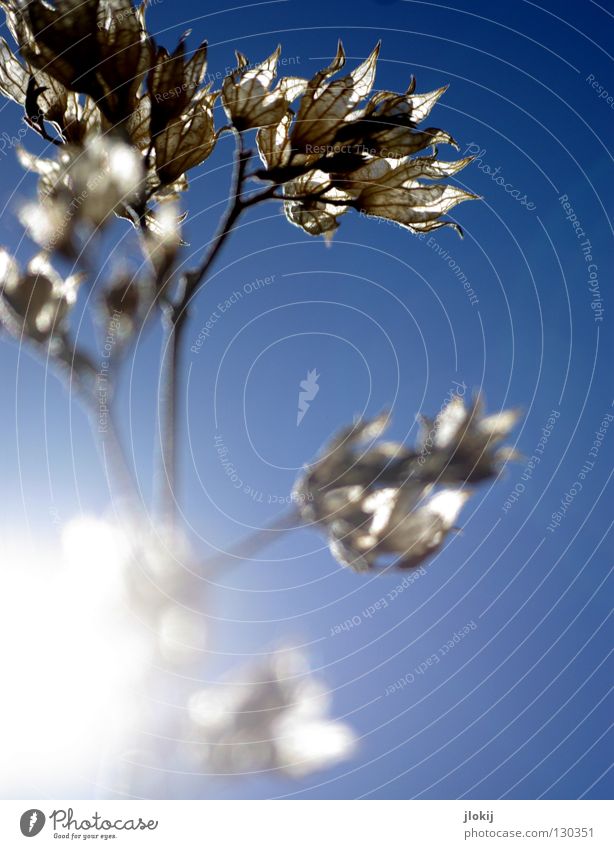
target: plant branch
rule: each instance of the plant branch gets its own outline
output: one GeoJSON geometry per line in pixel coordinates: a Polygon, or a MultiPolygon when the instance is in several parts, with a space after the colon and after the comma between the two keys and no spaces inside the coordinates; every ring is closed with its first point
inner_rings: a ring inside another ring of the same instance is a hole
{"type": "Polygon", "coordinates": [[[180,294],[176,307],[177,316],[176,323],[183,320],[182,316],[186,311],[189,304],[208,272],[211,266],[246,206],[252,204],[242,198],[242,191],[246,176],[246,170],[252,155],[251,151],[246,151],[243,144],[243,139],[240,133],[235,132],[236,141],[235,158],[232,183],[229,195],[229,205],[216,233],[205,256],[200,264],[196,268],[185,273],[180,288],[180,294]]]}
{"type": "Polygon", "coordinates": [[[236,144],[233,176],[229,196],[229,204],[206,254],[198,266],[184,274],[179,282],[178,293],[174,303],[163,305],[163,317],[166,333],[163,354],[162,383],[160,398],[161,467],[159,472],[162,510],[172,525],[176,522],[177,504],[177,452],[176,448],[179,394],[178,376],[181,372],[182,340],[189,312],[190,303],[205,280],[209,271],[242,213],[259,202],[272,196],[272,187],[248,199],[243,199],[243,191],[247,175],[247,169],[252,153],[245,150],[241,134],[235,131],[236,144]]]}
{"type": "Polygon", "coordinates": [[[287,195],[271,194],[270,197],[275,200],[297,202],[315,202],[342,207],[354,207],[356,202],[351,199],[329,198],[324,197],[322,193],[318,194],[302,195],[287,195]]]}
{"type": "Polygon", "coordinates": [[[117,486],[118,490],[128,496],[136,509],[142,503],[137,483],[131,470],[116,426],[113,413],[110,408],[102,429],[100,420],[101,408],[100,399],[97,395],[97,384],[99,374],[89,356],[64,339],[61,348],[52,356],[65,379],[68,389],[74,388],[79,399],[88,416],[92,432],[101,446],[104,457],[108,461],[111,478],[108,482],[117,486]]]}
{"type": "Polygon", "coordinates": [[[161,376],[159,387],[159,420],[161,445],[160,458],[160,466],[158,471],[160,495],[160,505],[163,516],[173,524],[176,516],[176,487],[177,483],[176,438],[179,399],[178,394],[178,355],[180,339],[176,324],[174,305],[168,302],[161,302],[160,307],[165,335],[162,353],[161,376]]]}
{"type": "Polygon", "coordinates": [[[250,559],[275,542],[283,535],[295,529],[300,523],[300,517],[296,509],[282,515],[263,528],[251,533],[227,551],[221,552],[206,559],[200,564],[200,570],[207,578],[223,566],[228,566],[232,560],[235,565],[243,561],[250,559]]]}

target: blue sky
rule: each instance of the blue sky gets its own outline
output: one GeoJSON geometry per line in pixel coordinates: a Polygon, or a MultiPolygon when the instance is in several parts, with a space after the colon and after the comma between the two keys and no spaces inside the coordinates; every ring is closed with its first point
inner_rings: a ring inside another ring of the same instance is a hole
{"type": "MultiPolygon", "coordinates": [[[[393,409],[392,437],[416,439],[416,413],[436,413],[455,384],[483,392],[489,410],[520,406],[525,415],[513,435],[524,459],[509,467],[503,479],[479,489],[462,514],[462,529],[413,584],[369,618],[363,612],[395,588],[402,576],[357,576],[338,567],[315,534],[305,529],[279,541],[258,562],[234,566],[212,589],[210,678],[288,638],[305,647],[333,695],[334,714],[352,723],[362,742],[353,761],[299,783],[260,778],[243,784],[211,785],[190,777],[177,782],[178,795],[207,796],[333,798],[606,798],[612,794],[611,674],[611,473],[614,441],[611,321],[611,102],[601,93],[614,91],[606,34],[612,15],[595,3],[463,2],[456,7],[425,2],[276,2],[220,7],[202,15],[186,0],[160,0],[147,13],[156,38],[169,47],[190,27],[189,47],[209,39],[209,74],[232,68],[235,47],[255,62],[282,44],[288,73],[309,77],[333,56],[340,36],[353,67],[382,39],[376,88],[403,91],[414,73],[419,92],[451,84],[429,120],[449,131],[476,161],[458,175],[458,183],[485,198],[453,210],[466,238],[444,229],[420,240],[399,228],[347,214],[330,248],[289,225],[274,205],[260,207],[244,218],[194,308],[186,336],[192,346],[211,315],[219,316],[198,352],[188,351],[189,382],[182,414],[182,508],[194,542],[204,553],[225,546],[277,515],[298,470],[335,429],[359,414],[393,409]],[[385,689],[416,669],[470,623],[474,624],[440,660],[390,696],[385,689]],[[315,368],[320,389],[299,427],[296,423],[299,383],[315,368]],[[222,444],[244,486],[237,490],[218,458],[222,444]],[[361,624],[335,635],[335,626],[355,617],[361,624]],[[527,466],[547,428],[538,464],[527,466]],[[594,449],[595,434],[605,421],[605,434],[594,449]],[[469,281],[476,297],[469,299],[462,280],[469,281]]],[[[12,342],[2,340],[0,360],[6,402],[1,419],[3,522],[53,542],[56,519],[108,509],[109,495],[86,419],[50,373],[12,342]]],[[[120,402],[131,415],[130,440],[144,493],[149,495],[159,334],[152,328],[127,367],[120,402]]],[[[186,233],[194,259],[202,253],[225,202],[230,175],[231,138],[224,135],[212,157],[191,177],[186,233]]],[[[1,241],[26,260],[32,251],[12,213],[34,184],[21,174],[9,146],[0,152],[1,241]]],[[[14,136],[21,126],[18,108],[3,103],[3,127],[14,136]]],[[[91,777],[70,790],[88,795],[91,777]]],[[[37,138],[27,137],[29,149],[43,150],[37,138]]]]}

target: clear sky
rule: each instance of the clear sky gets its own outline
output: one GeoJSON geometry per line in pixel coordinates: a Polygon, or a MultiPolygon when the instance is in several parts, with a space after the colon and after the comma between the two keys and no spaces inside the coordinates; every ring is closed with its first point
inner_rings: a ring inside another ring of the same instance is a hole
{"type": "MultiPolygon", "coordinates": [[[[192,50],[204,36],[209,40],[209,71],[217,86],[237,47],[255,62],[283,44],[284,72],[308,77],[329,62],[341,36],[352,68],[382,39],[376,88],[403,91],[414,73],[419,92],[451,84],[429,120],[450,132],[476,161],[458,175],[458,183],[485,198],[453,210],[466,238],[446,229],[420,239],[392,225],[346,215],[330,248],[289,225],[276,206],[262,206],[245,218],[194,307],[187,334],[191,346],[213,316],[212,332],[187,356],[189,383],[182,418],[187,438],[181,448],[184,514],[195,544],[206,554],[277,516],[299,469],[337,427],[388,406],[393,410],[392,437],[416,439],[416,413],[435,414],[456,385],[483,392],[489,410],[521,406],[525,416],[513,434],[523,458],[496,483],[482,487],[461,514],[462,529],[410,587],[369,616],[369,608],[397,587],[402,576],[358,576],[337,566],[317,535],[306,529],[277,542],[258,562],[233,566],[211,593],[209,677],[270,650],[282,638],[306,647],[332,694],[334,714],[353,724],[362,743],[354,760],[299,783],[261,777],[241,784],[212,784],[192,776],[177,779],[176,795],[327,798],[607,798],[612,792],[611,678],[611,536],[613,451],[611,153],[614,80],[611,70],[611,13],[596,3],[469,2],[305,2],[220,3],[210,12],[187,0],[158,0],[147,12],[158,41],[171,48],[186,28],[192,50]],[[298,385],[316,368],[320,390],[297,427],[298,385]],[[222,446],[242,485],[239,489],[219,459],[222,446]],[[359,624],[335,634],[335,626],[358,618],[359,624]],[[385,691],[402,677],[406,683],[388,696],[385,691]]],[[[13,342],[1,340],[0,373],[4,390],[0,461],[4,533],[21,529],[54,545],[58,520],[109,509],[109,495],[87,421],[52,375],[13,342]]],[[[130,438],[144,493],[149,494],[159,334],[153,329],[141,342],[122,385],[121,404],[131,413],[130,438]]],[[[191,176],[186,231],[193,257],[202,254],[227,197],[232,138],[223,136],[213,156],[191,176]]],[[[0,152],[1,241],[26,260],[33,252],[12,212],[35,184],[21,173],[7,139],[0,152]]],[[[2,129],[12,138],[22,126],[18,107],[2,103],[2,129]]],[[[63,790],[89,796],[94,776],[84,774],[63,790]]],[[[44,147],[31,133],[23,142],[34,151],[44,147]]]]}

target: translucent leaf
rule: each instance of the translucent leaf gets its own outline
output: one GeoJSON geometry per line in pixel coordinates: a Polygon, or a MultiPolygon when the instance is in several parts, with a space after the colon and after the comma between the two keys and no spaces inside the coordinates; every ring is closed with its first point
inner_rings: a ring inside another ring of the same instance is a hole
{"type": "Polygon", "coordinates": [[[289,163],[291,156],[291,143],[289,137],[289,131],[291,116],[287,113],[277,125],[261,128],[257,134],[257,142],[259,154],[265,166],[269,169],[286,167],[289,163]]]}
{"type": "Polygon", "coordinates": [[[292,132],[292,141],[295,146],[309,153],[311,146],[325,146],[333,141],[337,132],[347,120],[354,107],[368,95],[373,85],[379,46],[375,48],[367,59],[351,73],[336,81],[325,83],[326,79],[343,65],[344,57],[341,45],[336,58],[329,68],[315,76],[309,83],[301,103],[292,132]]]}
{"type": "Polygon", "coordinates": [[[411,229],[413,225],[429,223],[435,221],[459,203],[478,197],[457,187],[448,185],[421,186],[410,189],[374,185],[366,188],[360,195],[357,202],[357,207],[366,214],[394,221],[411,229]]]}
{"type": "Polygon", "coordinates": [[[225,78],[222,88],[222,99],[225,110],[229,118],[239,130],[279,124],[287,112],[290,99],[300,90],[299,81],[280,83],[274,90],[268,91],[275,76],[281,48],[279,47],[272,55],[254,68],[250,68],[245,57],[241,56],[238,68],[225,78]]]}
{"type": "Polygon", "coordinates": [[[206,95],[193,104],[189,113],[177,119],[155,138],[156,169],[159,177],[163,184],[174,183],[188,170],[203,162],[211,153],[217,140],[214,129],[212,107],[217,94],[206,95]]]}
{"type": "Polygon", "coordinates": [[[25,103],[26,91],[28,83],[29,75],[26,70],[12,52],[6,41],[0,37],[0,93],[4,96],[22,105],[25,103]]]}

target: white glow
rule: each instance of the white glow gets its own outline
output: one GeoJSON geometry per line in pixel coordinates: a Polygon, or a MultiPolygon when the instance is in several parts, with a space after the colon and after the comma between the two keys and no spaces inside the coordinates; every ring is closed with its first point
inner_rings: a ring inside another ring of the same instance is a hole
{"type": "Polygon", "coordinates": [[[294,776],[299,777],[335,764],[349,757],[356,748],[356,738],[350,727],[344,723],[329,721],[316,721],[306,722],[289,720],[278,723],[277,731],[279,735],[276,741],[279,754],[279,760],[285,770],[294,776]]]}
{"type": "Polygon", "coordinates": [[[99,773],[103,751],[122,729],[129,711],[128,685],[138,674],[146,660],[145,643],[137,642],[118,614],[118,605],[111,616],[108,601],[118,601],[117,560],[111,561],[109,527],[71,522],[62,533],[67,557],[49,545],[36,551],[26,540],[7,543],[5,529],[0,547],[2,566],[0,574],[0,639],[4,648],[0,664],[3,697],[0,701],[0,750],[3,764],[0,789],[6,795],[49,795],[68,782],[93,785],[102,777],[99,773]]]}
{"type": "Polygon", "coordinates": [[[21,223],[27,228],[33,240],[40,245],[61,241],[66,223],[64,218],[56,206],[33,203],[27,203],[22,208],[19,215],[21,223]]]}
{"type": "Polygon", "coordinates": [[[0,249],[0,285],[3,285],[9,292],[13,290],[17,282],[17,276],[15,268],[15,264],[12,258],[5,249],[0,249]]]}
{"type": "Polygon", "coordinates": [[[90,516],[81,516],[70,521],[63,527],[61,536],[63,566],[69,573],[71,583],[80,585],[84,596],[81,601],[93,600],[95,605],[110,598],[119,599],[122,589],[122,569],[130,550],[128,541],[121,531],[108,522],[90,516]]]}
{"type": "Polygon", "coordinates": [[[205,623],[204,617],[199,616],[195,613],[177,606],[169,605],[161,614],[158,631],[160,649],[162,654],[169,662],[181,664],[196,661],[205,649],[206,642],[205,623]]]}
{"type": "Polygon", "coordinates": [[[382,533],[388,525],[392,512],[394,508],[398,490],[391,488],[384,488],[373,493],[364,500],[363,505],[364,512],[374,514],[369,529],[371,534],[378,535],[382,533]]]}
{"type": "Polygon", "coordinates": [[[140,156],[127,145],[120,143],[114,143],[110,145],[108,155],[110,176],[125,193],[131,193],[137,189],[140,181],[142,170],[142,161],[140,156]]]}
{"type": "Polygon", "coordinates": [[[174,243],[178,241],[179,237],[179,226],[178,222],[179,212],[175,204],[169,203],[155,211],[155,218],[159,234],[163,239],[174,243]]]}
{"type": "Polygon", "coordinates": [[[465,423],[467,416],[467,411],[463,401],[459,396],[454,396],[443,409],[437,417],[436,422],[437,427],[434,442],[437,447],[445,448],[451,444],[465,423]]]}
{"type": "Polygon", "coordinates": [[[450,528],[456,521],[464,503],[470,497],[470,493],[467,491],[448,489],[440,492],[430,498],[428,504],[429,511],[440,517],[446,528],[450,528]]]}
{"type": "Polygon", "coordinates": [[[243,694],[243,688],[229,685],[217,685],[200,690],[191,697],[188,703],[189,716],[197,725],[210,731],[219,731],[227,727],[229,720],[229,716],[240,708],[241,701],[243,694]]]}

